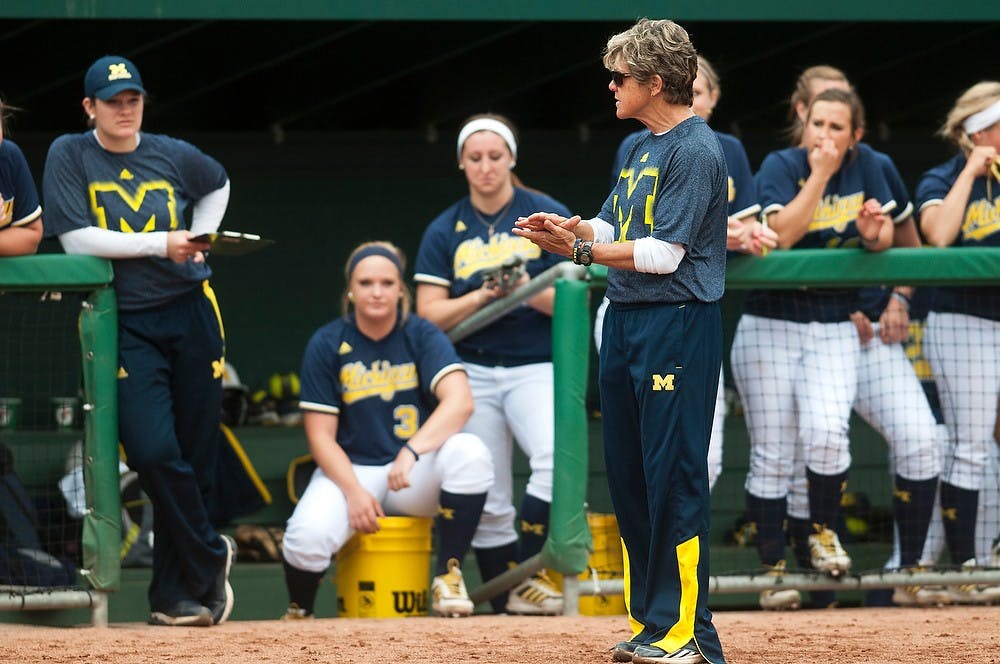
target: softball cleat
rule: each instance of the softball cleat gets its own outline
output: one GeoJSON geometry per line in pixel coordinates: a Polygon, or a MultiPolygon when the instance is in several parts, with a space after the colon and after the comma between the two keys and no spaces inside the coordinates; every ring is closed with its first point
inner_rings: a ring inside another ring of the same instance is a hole
{"type": "Polygon", "coordinates": [[[836,533],[830,528],[821,528],[817,526],[817,532],[808,536],[812,566],[819,571],[826,572],[832,576],[837,577],[848,572],[851,567],[851,559],[843,548],[836,533]]]}
{"type": "Polygon", "coordinates": [[[436,576],[431,584],[432,602],[432,612],[436,615],[448,617],[459,617],[471,615],[474,609],[474,605],[468,594],[458,560],[452,558],[447,561],[448,571],[444,574],[436,576]]]}

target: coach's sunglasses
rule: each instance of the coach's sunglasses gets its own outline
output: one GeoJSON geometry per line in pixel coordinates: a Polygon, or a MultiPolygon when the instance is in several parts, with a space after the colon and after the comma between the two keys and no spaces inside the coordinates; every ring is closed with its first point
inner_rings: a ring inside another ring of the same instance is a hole
{"type": "Polygon", "coordinates": [[[621,87],[623,84],[625,79],[631,77],[632,75],[628,73],[618,72],[620,71],[610,70],[612,81],[616,87],[621,87]]]}

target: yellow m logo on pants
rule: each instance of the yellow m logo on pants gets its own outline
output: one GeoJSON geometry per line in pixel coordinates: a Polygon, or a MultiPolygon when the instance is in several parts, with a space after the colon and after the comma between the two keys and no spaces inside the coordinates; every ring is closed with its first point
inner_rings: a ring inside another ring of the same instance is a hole
{"type": "Polygon", "coordinates": [[[675,374],[668,374],[664,376],[657,374],[653,374],[652,379],[652,387],[653,391],[674,391],[674,382],[675,374]]]}

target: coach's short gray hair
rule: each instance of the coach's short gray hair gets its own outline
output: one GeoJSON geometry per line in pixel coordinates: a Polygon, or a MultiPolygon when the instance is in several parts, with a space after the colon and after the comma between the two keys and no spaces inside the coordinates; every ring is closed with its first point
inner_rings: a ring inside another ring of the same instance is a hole
{"type": "Polygon", "coordinates": [[[629,29],[610,38],[604,50],[603,63],[607,69],[612,70],[621,62],[628,66],[628,73],[640,83],[647,83],[654,76],[659,76],[663,83],[663,96],[668,103],[690,106],[693,100],[693,84],[698,72],[697,53],[685,29],[672,21],[664,19],[656,20],[641,18],[629,29]]]}

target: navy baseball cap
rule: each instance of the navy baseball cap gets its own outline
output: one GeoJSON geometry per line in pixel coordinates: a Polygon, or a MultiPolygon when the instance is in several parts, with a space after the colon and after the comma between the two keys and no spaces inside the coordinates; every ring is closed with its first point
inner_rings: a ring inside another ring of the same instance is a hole
{"type": "Polygon", "coordinates": [[[114,55],[107,55],[97,60],[91,65],[86,74],[84,84],[85,97],[96,98],[106,101],[123,90],[134,90],[144,95],[146,94],[139,71],[131,61],[123,57],[114,55]]]}

